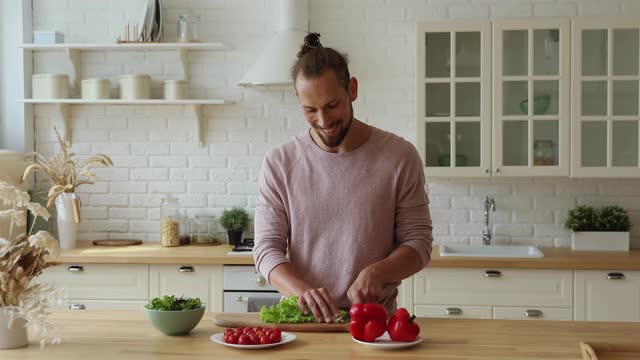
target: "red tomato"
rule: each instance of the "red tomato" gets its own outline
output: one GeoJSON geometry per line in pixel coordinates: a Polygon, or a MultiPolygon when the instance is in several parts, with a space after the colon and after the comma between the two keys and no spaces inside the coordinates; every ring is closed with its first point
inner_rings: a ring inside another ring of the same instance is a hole
{"type": "Polygon", "coordinates": [[[234,330],[238,331],[243,332],[244,329],[242,327],[238,327],[234,330]]]}
{"type": "Polygon", "coordinates": [[[254,334],[252,335],[250,335],[251,344],[255,345],[260,344],[260,337],[258,335],[254,334]]]}
{"type": "Polygon", "coordinates": [[[227,340],[228,340],[227,342],[231,344],[238,344],[238,337],[235,333],[233,334],[228,335],[227,340]]]}
{"type": "Polygon", "coordinates": [[[249,337],[248,336],[243,334],[238,339],[238,344],[241,345],[251,345],[251,341],[249,337]]]}
{"type": "Polygon", "coordinates": [[[260,337],[260,344],[269,344],[271,343],[271,339],[266,335],[264,335],[260,337]]]}
{"type": "Polygon", "coordinates": [[[269,336],[274,332],[270,329],[267,330],[263,333],[268,336],[269,336]]]}
{"type": "Polygon", "coordinates": [[[225,334],[223,338],[225,343],[229,343],[228,339],[228,335],[225,334]]]}
{"type": "Polygon", "coordinates": [[[259,331],[263,330],[263,328],[261,327],[254,327],[253,330],[257,333],[259,331]]]}
{"type": "Polygon", "coordinates": [[[271,344],[272,343],[279,343],[281,340],[281,335],[277,333],[273,333],[270,337],[271,344]]]}
{"type": "Polygon", "coordinates": [[[252,331],[253,331],[253,328],[251,327],[245,327],[244,330],[245,333],[252,331]]]}
{"type": "Polygon", "coordinates": [[[230,328],[226,328],[228,329],[225,329],[224,334],[226,335],[231,334],[235,332],[235,330],[230,328]]]}

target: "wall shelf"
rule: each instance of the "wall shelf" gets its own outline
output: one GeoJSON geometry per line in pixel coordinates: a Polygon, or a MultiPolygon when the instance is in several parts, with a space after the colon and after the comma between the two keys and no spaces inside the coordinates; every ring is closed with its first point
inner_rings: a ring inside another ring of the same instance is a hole
{"type": "Polygon", "coordinates": [[[129,100],[115,99],[99,99],[95,100],[81,99],[21,99],[17,102],[36,104],[55,104],[63,121],[63,128],[64,140],[70,146],[72,142],[70,122],[71,118],[70,105],[186,105],[191,106],[197,119],[197,129],[199,145],[204,147],[204,134],[205,122],[203,106],[208,105],[222,105],[233,104],[234,102],[225,100],[207,99],[194,99],[176,100],[154,99],[129,100]]]}

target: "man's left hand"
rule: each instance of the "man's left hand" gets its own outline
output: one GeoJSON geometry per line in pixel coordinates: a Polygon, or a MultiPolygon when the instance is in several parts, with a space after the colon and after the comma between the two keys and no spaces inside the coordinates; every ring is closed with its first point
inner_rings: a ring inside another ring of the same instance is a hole
{"type": "Polygon", "coordinates": [[[352,304],[359,303],[375,303],[379,302],[381,297],[384,283],[381,281],[379,276],[376,276],[376,273],[372,267],[367,267],[361,271],[356,279],[349,288],[347,295],[352,304]]]}

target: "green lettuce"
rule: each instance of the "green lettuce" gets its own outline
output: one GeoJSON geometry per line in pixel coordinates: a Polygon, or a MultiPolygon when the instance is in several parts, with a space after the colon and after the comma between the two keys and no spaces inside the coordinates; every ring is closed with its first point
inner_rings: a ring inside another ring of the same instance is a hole
{"type": "Polygon", "coordinates": [[[198,298],[182,298],[184,297],[177,298],[173,295],[169,296],[165,294],[164,296],[151,299],[145,307],[151,310],[170,311],[181,311],[197,309],[202,307],[202,301],[198,298]]]}
{"type": "MultiPolygon", "coordinates": [[[[305,323],[316,322],[316,319],[309,310],[308,315],[304,315],[298,306],[298,297],[294,294],[282,299],[281,302],[276,305],[272,305],[268,307],[266,305],[261,308],[260,317],[263,322],[270,323],[305,323]]],[[[333,322],[342,323],[348,322],[348,313],[343,310],[339,310],[340,315],[337,319],[333,318],[333,322]]]]}

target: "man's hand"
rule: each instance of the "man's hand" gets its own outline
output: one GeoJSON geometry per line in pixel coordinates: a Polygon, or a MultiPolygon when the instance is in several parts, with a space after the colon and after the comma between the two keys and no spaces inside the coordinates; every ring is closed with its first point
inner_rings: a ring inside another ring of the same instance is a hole
{"type": "Polygon", "coordinates": [[[320,288],[316,289],[310,289],[298,294],[298,305],[304,314],[308,314],[307,305],[318,322],[326,321],[328,323],[332,322],[332,318],[339,318],[339,312],[334,300],[331,296],[326,288],[320,288]]]}
{"type": "Polygon", "coordinates": [[[384,283],[381,281],[379,276],[376,276],[375,272],[371,266],[370,266],[363,269],[348,290],[347,295],[352,304],[359,303],[376,303],[380,301],[382,294],[384,283]]]}

